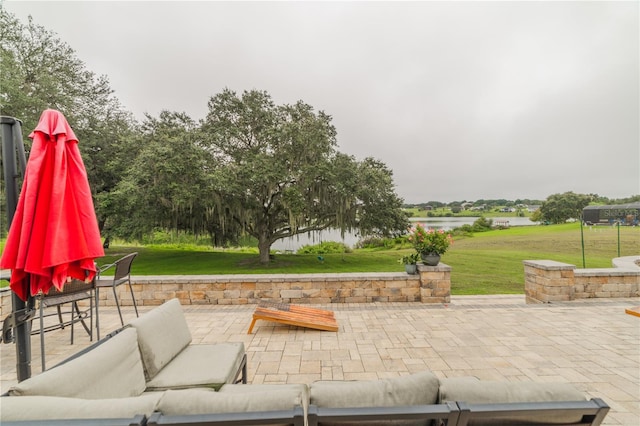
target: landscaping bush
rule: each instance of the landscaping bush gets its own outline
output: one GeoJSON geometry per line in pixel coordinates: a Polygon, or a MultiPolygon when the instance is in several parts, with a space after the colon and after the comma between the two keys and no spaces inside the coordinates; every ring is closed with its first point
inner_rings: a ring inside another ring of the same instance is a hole
{"type": "Polygon", "coordinates": [[[357,242],[355,246],[356,248],[375,249],[392,249],[401,246],[401,247],[407,245],[408,243],[405,236],[399,236],[394,238],[390,238],[374,237],[372,236],[361,239],[357,242]]]}
{"type": "Polygon", "coordinates": [[[192,234],[193,233],[179,232],[173,232],[165,230],[157,229],[151,233],[143,236],[140,242],[144,245],[163,245],[168,244],[177,246],[181,245],[192,246],[211,246],[211,242],[209,238],[192,234]]]}
{"type": "Polygon", "coordinates": [[[323,242],[319,244],[313,245],[306,245],[297,250],[297,254],[313,254],[317,255],[322,254],[345,253],[350,253],[351,249],[343,243],[339,242],[327,241],[329,242],[323,242]]]}
{"type": "Polygon", "coordinates": [[[472,231],[475,232],[485,232],[491,230],[493,222],[493,220],[491,219],[487,219],[483,217],[479,217],[476,221],[475,220],[472,226],[472,231]]]}

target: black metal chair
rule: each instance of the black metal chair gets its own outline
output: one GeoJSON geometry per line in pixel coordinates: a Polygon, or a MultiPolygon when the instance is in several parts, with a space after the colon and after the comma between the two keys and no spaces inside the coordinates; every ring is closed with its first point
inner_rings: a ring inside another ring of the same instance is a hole
{"type": "Polygon", "coordinates": [[[47,294],[39,293],[36,297],[39,303],[39,329],[33,330],[31,334],[40,334],[41,346],[41,355],[42,371],[45,371],[45,350],[44,333],[58,329],[63,329],[67,326],[71,326],[71,345],[74,341],[74,324],[79,321],[93,341],[93,299],[94,281],[86,282],[74,279],[64,285],[63,290],[59,291],[52,287],[47,294]],[[44,319],[48,316],[57,315],[55,314],[45,314],[43,309],[48,307],[56,307],[57,311],[58,322],[51,325],[45,326],[44,319]],[[70,319],[66,322],[63,317],[63,312],[61,308],[66,303],[71,303],[70,319]],[[82,300],[89,300],[89,309],[81,309],[78,302],[82,300]],[[85,321],[89,317],[90,323],[88,326],[85,321]]]}
{"type": "Polygon", "coordinates": [[[98,339],[100,339],[99,318],[98,310],[99,304],[99,289],[108,287],[112,288],[121,323],[124,327],[124,322],[116,289],[120,284],[128,283],[135,311],[137,317],[139,316],[136,301],[130,279],[131,268],[133,260],[137,256],[138,252],[133,252],[115,261],[114,263],[102,266],[98,272],[98,276],[95,282],[96,312],[96,326],[98,339]],[[106,277],[102,274],[111,268],[115,268],[113,277],[106,277]]]}

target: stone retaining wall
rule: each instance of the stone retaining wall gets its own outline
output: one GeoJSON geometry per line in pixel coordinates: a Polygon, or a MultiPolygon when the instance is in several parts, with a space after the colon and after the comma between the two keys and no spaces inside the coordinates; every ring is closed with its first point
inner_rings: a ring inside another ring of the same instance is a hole
{"type": "MultiPolygon", "coordinates": [[[[134,294],[139,305],[159,305],[172,298],[178,298],[182,305],[199,304],[253,304],[264,301],[304,304],[387,302],[405,302],[446,303],[450,302],[450,279],[451,267],[441,263],[435,267],[418,265],[418,274],[410,275],[403,272],[381,273],[290,274],[270,274],[167,276],[132,276],[134,294]]],[[[118,296],[123,306],[131,306],[132,302],[127,284],[118,287],[118,296]]],[[[108,289],[103,289],[100,293],[100,306],[114,306],[113,293],[108,289]]],[[[11,309],[10,292],[5,290],[2,294],[2,319],[11,309]]]]}
{"type": "MultiPolygon", "coordinates": [[[[444,303],[450,301],[450,267],[443,264],[433,267],[419,265],[417,276],[404,273],[345,273],[327,274],[211,275],[189,276],[138,276],[132,278],[134,295],[141,305],[158,305],[172,298],[178,298],[183,305],[196,304],[252,304],[264,301],[305,304],[389,302],[407,302],[444,303]]],[[[101,292],[101,304],[109,305],[113,303],[113,295],[108,292],[101,292]]],[[[131,299],[122,288],[121,292],[124,303],[131,304],[131,299]]]]}
{"type": "Polygon", "coordinates": [[[574,265],[548,260],[524,260],[525,278],[525,294],[528,302],[539,302],[568,301],[576,299],[595,298],[640,297],[640,267],[637,262],[640,261],[640,256],[631,256],[613,259],[614,268],[603,268],[577,269],[574,265]]]}

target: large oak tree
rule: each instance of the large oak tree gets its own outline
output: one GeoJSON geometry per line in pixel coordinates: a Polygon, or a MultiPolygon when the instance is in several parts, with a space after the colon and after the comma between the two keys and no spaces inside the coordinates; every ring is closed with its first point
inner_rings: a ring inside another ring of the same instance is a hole
{"type": "Polygon", "coordinates": [[[203,139],[207,145],[215,175],[216,191],[226,208],[224,218],[240,226],[258,241],[261,263],[268,263],[270,246],[279,239],[299,234],[331,228],[346,230],[360,229],[367,232],[384,234],[405,229],[407,222],[401,211],[401,200],[395,195],[391,173],[383,164],[369,158],[361,164],[349,156],[339,153],[336,148],[336,132],[330,116],[300,101],[292,105],[276,105],[267,92],[254,90],[246,91],[240,95],[228,89],[210,98],[209,111],[202,125],[203,139]]]}

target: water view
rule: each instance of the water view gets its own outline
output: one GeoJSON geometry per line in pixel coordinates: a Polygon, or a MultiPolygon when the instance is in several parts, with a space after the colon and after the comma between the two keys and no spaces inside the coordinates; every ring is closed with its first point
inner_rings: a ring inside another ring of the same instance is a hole
{"type": "MultiPolygon", "coordinates": [[[[353,248],[360,238],[356,233],[345,233],[344,238],[341,234],[339,230],[331,229],[323,231],[300,235],[276,241],[272,246],[272,250],[284,252],[294,252],[306,245],[311,245],[318,244],[325,241],[333,241],[342,242],[348,246],[353,248]]],[[[414,217],[409,220],[413,223],[420,223],[429,228],[449,230],[467,224],[471,226],[478,217],[414,217]]],[[[501,223],[510,226],[528,226],[540,224],[539,223],[530,221],[528,217],[495,217],[491,218],[494,224],[501,223]]]]}

